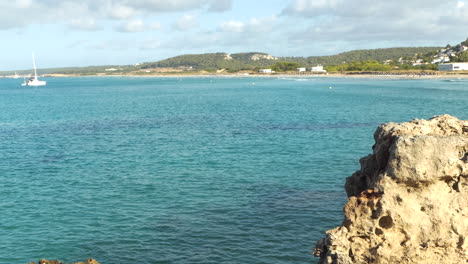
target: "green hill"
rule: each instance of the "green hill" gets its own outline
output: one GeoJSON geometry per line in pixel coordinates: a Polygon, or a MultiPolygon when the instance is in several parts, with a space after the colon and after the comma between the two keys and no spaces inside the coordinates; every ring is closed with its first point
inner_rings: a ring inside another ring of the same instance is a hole
{"type": "MultiPolygon", "coordinates": [[[[116,65],[94,66],[39,69],[40,74],[65,74],[94,75],[98,73],[115,74],[124,74],[136,70],[156,68],[178,68],[182,70],[198,70],[214,71],[220,69],[225,69],[229,72],[234,72],[242,70],[254,70],[271,66],[278,62],[283,61],[291,63],[296,63],[303,67],[310,67],[319,64],[326,66],[342,64],[344,62],[361,62],[371,60],[377,61],[381,63],[387,60],[392,60],[396,61],[402,57],[410,58],[415,56],[415,54],[435,54],[441,47],[402,47],[400,48],[370,49],[366,50],[356,50],[329,56],[293,57],[277,57],[261,52],[254,52],[230,54],[226,53],[213,53],[182,55],[155,62],[147,62],[136,66],[130,65],[120,66],[116,65]],[[110,68],[118,69],[115,71],[105,71],[110,68]]],[[[12,75],[16,71],[5,71],[0,73],[2,75],[12,75]]],[[[32,70],[20,70],[17,74],[29,74],[32,70]]]]}
{"type": "Polygon", "coordinates": [[[397,60],[403,57],[412,57],[416,54],[426,54],[440,49],[440,47],[401,47],[399,48],[371,49],[363,50],[357,50],[341,53],[336,55],[328,56],[322,56],[308,57],[307,62],[311,64],[321,64],[325,65],[338,64],[345,62],[359,61],[360,62],[370,60],[374,60],[379,62],[383,62],[387,60],[397,60]]]}
{"type": "Polygon", "coordinates": [[[341,53],[336,55],[328,56],[294,57],[276,57],[263,53],[255,52],[231,54],[223,53],[194,54],[188,55],[183,55],[155,62],[144,63],[141,68],[153,68],[162,67],[166,68],[191,67],[196,70],[228,69],[233,71],[244,70],[251,70],[257,68],[272,66],[277,61],[285,61],[298,63],[300,65],[306,67],[314,66],[320,64],[325,66],[339,64],[345,62],[375,60],[381,62],[388,60],[396,60],[402,57],[412,57],[416,54],[426,54],[441,48],[437,47],[408,47],[406,48],[396,48],[357,50],[341,53]]]}
{"type": "Polygon", "coordinates": [[[159,67],[166,68],[191,67],[196,70],[207,70],[226,69],[235,71],[242,70],[251,70],[257,67],[265,67],[271,65],[276,60],[272,56],[264,53],[256,52],[250,52],[248,53],[239,53],[235,54],[219,53],[194,54],[177,56],[156,62],[145,63],[141,65],[142,69],[155,68],[159,67]]]}

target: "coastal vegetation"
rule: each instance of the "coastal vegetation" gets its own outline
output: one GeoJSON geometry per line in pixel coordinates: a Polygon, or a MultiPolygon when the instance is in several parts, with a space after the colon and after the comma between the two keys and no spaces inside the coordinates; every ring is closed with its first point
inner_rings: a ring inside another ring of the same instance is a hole
{"type": "Polygon", "coordinates": [[[334,72],[343,71],[388,71],[392,70],[392,66],[382,64],[375,60],[369,60],[361,62],[357,61],[335,65],[324,67],[328,71],[334,72]]]}
{"type": "Polygon", "coordinates": [[[408,63],[401,63],[399,64],[394,62],[384,63],[380,63],[374,60],[368,60],[363,62],[355,61],[348,63],[344,63],[336,65],[332,65],[324,67],[324,69],[330,72],[335,72],[358,71],[376,71],[380,72],[382,71],[403,70],[438,70],[438,64],[430,64],[412,65],[408,63]]]}
{"type": "Polygon", "coordinates": [[[191,67],[196,70],[225,69],[230,71],[253,70],[258,68],[273,67],[272,70],[279,71],[295,70],[298,66],[305,67],[311,67],[320,64],[326,66],[345,64],[353,62],[376,61],[381,62],[387,60],[398,60],[399,58],[406,57],[410,58],[416,54],[426,54],[441,48],[435,47],[411,47],[409,48],[392,48],[380,49],[358,50],[351,51],[329,56],[293,57],[276,57],[263,53],[255,52],[231,54],[222,53],[195,54],[178,56],[156,62],[144,63],[141,67],[145,69],[161,67],[168,67],[172,68],[185,67],[191,67]],[[290,67],[286,70],[285,64],[275,64],[277,61],[290,63],[290,67]]]}
{"type": "Polygon", "coordinates": [[[468,50],[464,51],[455,56],[453,56],[452,61],[455,62],[468,62],[468,50]]]}
{"type": "Polygon", "coordinates": [[[273,71],[278,72],[296,71],[296,69],[302,67],[302,65],[296,62],[292,62],[282,61],[276,63],[270,67],[273,71]]]}
{"type": "MultiPolygon", "coordinates": [[[[369,72],[377,72],[418,70],[425,71],[438,70],[438,63],[451,62],[468,62],[468,39],[454,46],[448,45],[444,47],[404,47],[375,49],[355,50],[327,56],[293,57],[277,57],[261,52],[251,52],[230,54],[220,52],[216,53],[194,54],[182,55],[153,62],[138,63],[134,65],[113,65],[78,67],[72,67],[39,69],[40,74],[53,75],[77,75],[81,76],[94,75],[124,75],[128,74],[141,75],[151,75],[160,73],[169,74],[220,73],[257,72],[259,69],[268,68],[275,72],[295,72],[297,68],[306,68],[321,65],[329,72],[354,72],[358,71],[369,72]]],[[[17,70],[0,72],[4,76],[16,74],[25,75],[30,74],[32,70],[17,70]]]]}
{"type": "Polygon", "coordinates": [[[402,57],[411,57],[418,53],[425,54],[441,48],[439,47],[402,47],[398,48],[369,49],[359,50],[355,50],[347,52],[340,53],[335,55],[327,56],[313,56],[305,58],[298,57],[282,58],[288,61],[294,61],[303,64],[307,66],[315,66],[316,64],[320,64],[325,66],[334,65],[356,61],[359,62],[371,60],[382,62],[388,60],[397,60],[402,57]]]}
{"type": "Polygon", "coordinates": [[[255,68],[266,67],[272,64],[271,63],[272,59],[267,59],[269,55],[264,53],[254,52],[247,53],[239,53],[235,54],[219,53],[181,55],[156,62],[143,63],[141,66],[142,69],[148,69],[161,67],[166,68],[175,68],[195,70],[203,70],[212,71],[218,69],[225,69],[229,71],[254,70],[255,68]]]}

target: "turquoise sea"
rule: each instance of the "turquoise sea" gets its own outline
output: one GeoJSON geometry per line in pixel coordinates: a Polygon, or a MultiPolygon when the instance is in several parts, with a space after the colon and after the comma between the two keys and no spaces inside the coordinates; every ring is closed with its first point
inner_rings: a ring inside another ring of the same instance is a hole
{"type": "Polygon", "coordinates": [[[20,87],[21,80],[0,79],[0,264],[23,264],[43,258],[58,259],[68,262],[95,258],[103,264],[130,263],[259,263],[272,264],[316,262],[311,253],[316,241],[327,230],[340,224],[346,196],[343,187],[345,178],[359,168],[359,158],[370,153],[375,129],[378,124],[391,121],[399,122],[447,113],[468,120],[468,80],[392,80],[325,78],[118,78],[89,78],[49,78],[47,87],[20,87]]]}

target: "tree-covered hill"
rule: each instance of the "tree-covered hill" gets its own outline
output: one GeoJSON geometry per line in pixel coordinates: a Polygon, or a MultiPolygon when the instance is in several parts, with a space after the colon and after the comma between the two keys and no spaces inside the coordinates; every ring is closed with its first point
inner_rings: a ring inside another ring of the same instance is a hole
{"type": "Polygon", "coordinates": [[[265,67],[273,65],[276,60],[281,61],[293,62],[305,67],[313,66],[320,64],[325,66],[330,65],[340,64],[344,62],[373,60],[381,62],[388,60],[396,60],[402,57],[411,57],[417,54],[425,54],[436,51],[440,47],[408,47],[406,48],[396,48],[357,50],[341,53],[336,55],[328,56],[294,57],[279,57],[277,58],[267,54],[254,52],[246,53],[229,54],[225,53],[217,53],[199,54],[183,55],[156,62],[145,63],[141,66],[144,68],[167,67],[171,68],[184,67],[192,67],[197,70],[221,69],[242,70],[244,69],[249,70],[256,68],[265,67]]]}
{"type": "MultiPolygon", "coordinates": [[[[226,53],[213,53],[182,55],[154,62],[148,62],[137,65],[116,65],[76,67],[39,69],[40,74],[65,74],[94,75],[99,73],[110,74],[125,74],[133,71],[144,70],[155,68],[173,68],[183,70],[191,70],[198,71],[202,70],[209,71],[224,69],[230,72],[234,72],[242,70],[256,70],[261,68],[270,67],[278,62],[282,62],[295,63],[301,67],[310,67],[319,64],[326,66],[331,66],[354,62],[375,61],[382,63],[387,60],[391,60],[396,61],[400,58],[410,58],[415,56],[415,54],[435,54],[442,48],[438,47],[403,47],[399,48],[372,49],[364,50],[356,50],[329,56],[291,57],[275,57],[266,53],[254,52],[230,54],[226,53]],[[113,71],[105,71],[110,68],[118,69],[113,71]]],[[[21,75],[31,73],[31,70],[16,71],[21,75]]],[[[0,73],[2,75],[12,75],[15,71],[5,71],[0,73]]]]}
{"type": "Polygon", "coordinates": [[[257,52],[251,52],[247,53],[239,53],[235,54],[219,53],[194,54],[177,56],[156,62],[145,63],[140,66],[144,69],[161,67],[166,68],[191,67],[196,70],[213,70],[217,69],[246,70],[251,70],[257,67],[265,67],[271,65],[276,58],[268,54],[257,52]]]}
{"type": "Polygon", "coordinates": [[[400,47],[398,48],[370,49],[362,50],[355,50],[334,55],[330,56],[322,56],[308,57],[307,62],[311,64],[321,64],[325,65],[337,64],[345,62],[349,62],[356,61],[361,62],[371,60],[382,62],[388,60],[396,60],[403,57],[411,57],[417,54],[426,54],[435,51],[441,47],[400,47]]]}

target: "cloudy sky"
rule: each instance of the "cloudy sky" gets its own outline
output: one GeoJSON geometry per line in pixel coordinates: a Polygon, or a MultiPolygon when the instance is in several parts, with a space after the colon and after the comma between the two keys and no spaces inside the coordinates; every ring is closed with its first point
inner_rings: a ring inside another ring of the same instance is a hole
{"type": "Polygon", "coordinates": [[[133,64],[138,62],[153,61],[181,54],[215,52],[226,52],[231,53],[253,51],[266,52],[276,56],[298,56],[327,55],[355,49],[377,48],[401,46],[424,46],[456,44],[468,38],[468,0],[410,0],[216,0],[0,0],[0,13],[1,51],[0,70],[27,69],[31,67],[31,52],[35,51],[38,67],[54,67],[117,64],[133,64]]]}

